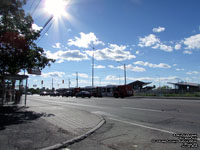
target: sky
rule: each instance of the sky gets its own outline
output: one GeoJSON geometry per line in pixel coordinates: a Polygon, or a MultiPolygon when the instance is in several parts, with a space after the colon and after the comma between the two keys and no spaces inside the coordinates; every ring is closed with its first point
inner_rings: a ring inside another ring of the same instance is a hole
{"type": "MultiPolygon", "coordinates": [[[[33,30],[41,30],[53,12],[54,17],[48,25],[41,33],[41,38],[35,42],[44,49],[47,57],[57,60],[49,67],[44,68],[41,75],[29,75],[29,88],[35,86],[40,87],[52,88],[52,80],[56,89],[61,88],[73,87],[77,86],[76,73],[78,73],[78,86],[83,87],[92,85],[92,58],[94,49],[94,86],[117,85],[124,84],[124,64],[126,68],[127,83],[138,80],[146,82],[152,82],[151,85],[162,86],[166,85],[171,86],[168,82],[178,82],[182,81],[196,83],[200,83],[200,21],[199,17],[200,13],[200,0],[70,0],[65,0],[66,3],[61,2],[61,7],[58,1],[51,6],[47,0],[28,0],[24,8],[26,12],[31,14],[34,20],[33,30]],[[64,11],[62,11],[62,6],[66,6],[64,11]],[[43,79],[43,85],[40,83],[43,79]],[[55,8],[58,4],[59,8],[55,8]]],[[[52,2],[57,0],[48,0],[52,2]]]]}

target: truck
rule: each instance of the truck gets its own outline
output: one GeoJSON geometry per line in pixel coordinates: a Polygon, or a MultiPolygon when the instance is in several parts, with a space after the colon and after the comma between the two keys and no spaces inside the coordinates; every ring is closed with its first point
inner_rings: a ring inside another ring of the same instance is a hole
{"type": "Polygon", "coordinates": [[[122,98],[132,96],[134,95],[133,87],[130,85],[121,85],[117,86],[114,90],[113,96],[116,98],[120,98],[118,97],[122,98]]]}

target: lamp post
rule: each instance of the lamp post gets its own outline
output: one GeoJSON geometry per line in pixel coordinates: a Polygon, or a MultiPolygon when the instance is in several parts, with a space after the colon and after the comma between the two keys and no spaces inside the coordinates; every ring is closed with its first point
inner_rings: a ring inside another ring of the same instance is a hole
{"type": "Polygon", "coordinates": [[[126,64],[123,64],[118,61],[117,62],[122,65],[123,65],[124,71],[124,85],[126,85],[126,64]]]}

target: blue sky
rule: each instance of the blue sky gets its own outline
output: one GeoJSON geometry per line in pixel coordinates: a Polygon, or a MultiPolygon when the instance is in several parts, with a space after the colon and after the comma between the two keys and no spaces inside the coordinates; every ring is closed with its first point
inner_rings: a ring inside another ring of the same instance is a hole
{"type": "MultiPolygon", "coordinates": [[[[35,83],[37,87],[41,87],[41,80],[45,81],[43,86],[51,88],[51,82],[53,77],[55,88],[59,88],[68,87],[69,79],[71,83],[70,86],[72,87],[76,86],[76,72],[78,72],[79,78],[79,86],[91,86],[92,65],[91,67],[92,47],[94,47],[95,68],[94,72],[95,78],[94,86],[100,86],[111,84],[124,84],[124,75],[123,64],[126,64],[127,72],[127,83],[137,80],[148,82],[152,82],[152,85],[168,85],[167,82],[173,82],[182,81],[200,83],[200,65],[199,61],[200,51],[200,22],[199,18],[200,10],[199,8],[200,4],[200,0],[70,0],[66,0],[68,3],[64,14],[58,18],[54,18],[52,25],[47,32],[42,32],[43,38],[37,41],[38,45],[44,48],[47,56],[57,60],[51,66],[44,69],[41,76],[36,76],[30,75],[29,82],[29,87],[33,87],[35,83]],[[64,85],[62,82],[64,79],[64,85]]],[[[33,28],[36,30],[41,28],[51,15],[46,9],[46,0],[41,1],[35,12],[32,11],[40,0],[28,0],[27,4],[24,8],[27,12],[31,13],[34,20],[33,28]]]]}

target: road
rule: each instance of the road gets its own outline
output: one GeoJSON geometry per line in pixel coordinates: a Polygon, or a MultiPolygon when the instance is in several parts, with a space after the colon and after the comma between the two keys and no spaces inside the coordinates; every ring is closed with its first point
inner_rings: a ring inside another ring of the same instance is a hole
{"type": "Polygon", "coordinates": [[[89,111],[89,112],[101,115],[106,119],[106,124],[87,139],[80,142],[69,147],[68,148],[72,150],[86,149],[91,150],[95,149],[110,150],[122,149],[133,150],[152,150],[161,149],[165,150],[172,149],[190,149],[188,148],[182,148],[189,146],[198,146],[195,144],[199,144],[200,140],[198,136],[197,143],[189,144],[183,140],[187,135],[190,140],[192,136],[187,134],[192,134],[193,138],[196,139],[196,134],[200,136],[200,116],[199,118],[200,110],[200,100],[189,100],[167,99],[131,98],[118,99],[112,98],[75,98],[40,96],[34,95],[32,96],[28,96],[28,100],[27,103],[40,103],[48,105],[55,105],[61,107],[67,107],[80,109],[89,111]],[[177,143],[179,138],[182,138],[182,143],[177,143]]]}

